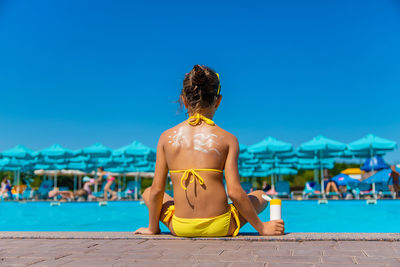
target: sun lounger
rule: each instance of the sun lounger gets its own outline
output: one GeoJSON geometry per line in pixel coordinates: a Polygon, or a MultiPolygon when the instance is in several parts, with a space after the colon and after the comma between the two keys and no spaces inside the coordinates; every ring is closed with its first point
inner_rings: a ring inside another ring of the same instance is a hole
{"type": "Polygon", "coordinates": [[[37,191],[35,191],[34,196],[36,196],[40,199],[46,199],[48,198],[48,194],[53,188],[53,180],[46,180],[42,182],[37,191]]]}
{"type": "Polygon", "coordinates": [[[363,182],[362,182],[357,185],[357,186],[359,190],[360,197],[364,197],[369,196],[375,198],[375,197],[372,191],[371,190],[371,185],[363,182]]]}
{"type": "Polygon", "coordinates": [[[307,182],[306,183],[305,188],[303,191],[303,199],[315,198],[319,198],[323,197],[322,193],[321,192],[321,188],[320,184],[313,181],[309,181],[307,182]]]}
{"type": "Polygon", "coordinates": [[[288,198],[292,198],[292,196],[290,190],[289,182],[285,181],[278,181],[276,184],[275,189],[277,193],[277,196],[281,198],[283,197],[288,198]]]}
{"type": "Polygon", "coordinates": [[[28,184],[26,188],[23,192],[21,196],[22,199],[27,200],[32,199],[33,197],[34,191],[28,184]]]}
{"type": "Polygon", "coordinates": [[[394,192],[391,192],[387,184],[385,183],[376,183],[375,186],[375,190],[377,194],[383,198],[387,197],[392,198],[394,198],[395,197],[393,193],[394,192]]]}
{"type": "MultiPolygon", "coordinates": [[[[127,198],[131,199],[134,198],[135,189],[136,183],[135,181],[129,181],[127,184],[126,188],[123,192],[119,192],[119,198],[127,198]]],[[[138,192],[138,196],[140,191],[140,186],[137,186],[138,192]]]]}

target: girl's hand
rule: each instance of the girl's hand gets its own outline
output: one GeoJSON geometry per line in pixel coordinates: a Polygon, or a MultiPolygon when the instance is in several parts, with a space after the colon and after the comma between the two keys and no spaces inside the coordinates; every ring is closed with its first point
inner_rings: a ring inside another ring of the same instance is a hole
{"type": "Polygon", "coordinates": [[[160,233],[160,229],[159,229],[156,231],[152,231],[148,228],[147,227],[143,227],[138,229],[133,233],[136,234],[151,235],[159,234],[160,233]]]}
{"type": "Polygon", "coordinates": [[[283,220],[274,220],[267,222],[263,222],[263,227],[261,231],[259,232],[261,236],[262,235],[283,235],[284,233],[284,224],[283,220]]]}

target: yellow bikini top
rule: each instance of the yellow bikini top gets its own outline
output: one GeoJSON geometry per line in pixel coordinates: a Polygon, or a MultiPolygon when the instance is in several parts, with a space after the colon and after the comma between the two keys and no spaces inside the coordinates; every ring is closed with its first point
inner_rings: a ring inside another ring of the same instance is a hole
{"type": "Polygon", "coordinates": [[[187,120],[190,125],[194,126],[200,124],[201,121],[203,121],[209,125],[214,126],[215,124],[212,120],[198,113],[192,116],[187,120]]]}
{"type": "MultiPolygon", "coordinates": [[[[181,186],[185,191],[188,188],[184,186],[184,182],[188,179],[190,174],[191,174],[192,178],[191,177],[190,183],[193,183],[196,179],[199,181],[200,185],[204,185],[204,180],[198,172],[201,171],[210,171],[222,173],[224,172],[222,170],[214,169],[187,169],[185,170],[171,170],[168,172],[173,173],[183,173],[183,174],[181,178],[181,186]]],[[[189,124],[194,126],[199,124],[202,120],[203,121],[209,125],[214,126],[215,124],[212,120],[198,113],[188,118],[188,122],[189,124]]]]}

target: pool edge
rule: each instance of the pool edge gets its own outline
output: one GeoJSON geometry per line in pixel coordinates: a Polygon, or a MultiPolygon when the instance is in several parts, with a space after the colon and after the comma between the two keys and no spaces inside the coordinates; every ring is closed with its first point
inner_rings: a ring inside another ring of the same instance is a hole
{"type": "Polygon", "coordinates": [[[195,238],[190,238],[176,237],[166,233],[158,235],[144,236],[146,235],[133,235],[132,232],[26,232],[0,231],[0,239],[119,239],[152,240],[212,240],[235,241],[262,241],[266,242],[271,241],[291,241],[295,242],[304,241],[392,241],[390,242],[400,241],[400,233],[288,233],[282,236],[261,236],[249,234],[241,234],[236,237],[205,238],[201,237],[195,238]]]}

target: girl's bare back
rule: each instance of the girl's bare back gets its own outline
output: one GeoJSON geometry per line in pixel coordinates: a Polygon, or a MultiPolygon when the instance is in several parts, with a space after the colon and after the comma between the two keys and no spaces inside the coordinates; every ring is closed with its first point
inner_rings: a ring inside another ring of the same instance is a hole
{"type": "MultiPolygon", "coordinates": [[[[186,121],[168,130],[163,134],[161,139],[163,143],[164,152],[169,170],[208,169],[224,170],[225,164],[230,142],[233,136],[216,125],[211,126],[203,122],[199,125],[192,126],[186,121]]],[[[183,173],[170,173],[173,185],[176,214],[179,217],[192,218],[204,218],[217,216],[228,211],[228,206],[222,173],[211,171],[196,171],[204,180],[204,184],[190,173],[187,180],[182,180],[183,173]],[[182,184],[187,189],[182,188],[182,184]]]]}

